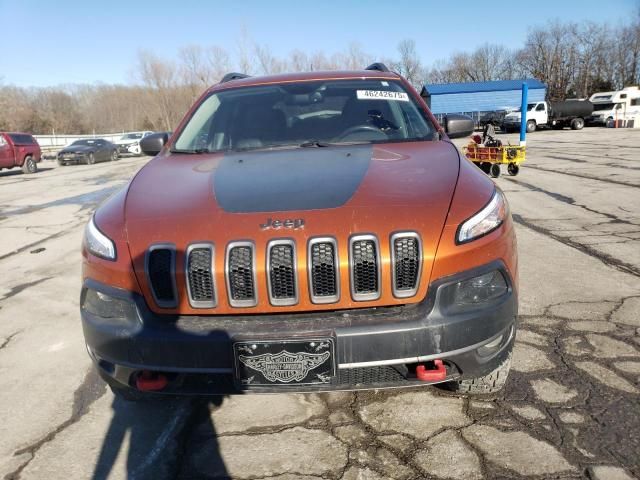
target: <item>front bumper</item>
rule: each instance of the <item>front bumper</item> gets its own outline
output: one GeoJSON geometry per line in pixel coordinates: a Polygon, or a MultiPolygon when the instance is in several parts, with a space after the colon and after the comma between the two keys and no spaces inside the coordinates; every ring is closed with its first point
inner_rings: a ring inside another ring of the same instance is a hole
{"type": "Polygon", "coordinates": [[[517,296],[510,277],[500,261],[432,283],[427,298],[418,304],[401,306],[339,311],[268,315],[226,316],[191,316],[157,315],[150,311],[140,295],[86,280],[81,294],[81,305],[88,288],[135,304],[136,316],[114,324],[81,308],[82,323],[88,350],[104,379],[118,388],[135,386],[135,377],[143,370],[161,372],[170,378],[169,386],[161,393],[211,394],[232,393],[244,389],[234,382],[233,342],[328,337],[335,339],[337,374],[330,384],[313,386],[281,385],[251,389],[262,391],[296,391],[337,390],[423,385],[412,373],[416,364],[442,359],[447,367],[446,380],[483,376],[497,367],[509,353],[514,342],[517,314],[517,296]],[[449,314],[441,305],[441,293],[447,285],[497,269],[502,272],[509,286],[508,293],[489,304],[461,314],[449,314]],[[488,354],[481,348],[488,344],[496,346],[488,354]]]}
{"type": "Polygon", "coordinates": [[[82,163],[86,162],[86,161],[88,157],[86,154],[80,153],[64,153],[66,154],[62,154],[58,155],[58,161],[61,162],[69,162],[82,163]]]}

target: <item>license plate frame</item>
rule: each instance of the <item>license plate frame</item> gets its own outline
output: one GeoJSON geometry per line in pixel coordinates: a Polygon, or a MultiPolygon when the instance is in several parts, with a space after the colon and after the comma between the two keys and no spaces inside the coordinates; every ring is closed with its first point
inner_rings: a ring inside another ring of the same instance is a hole
{"type": "Polygon", "coordinates": [[[315,386],[328,385],[336,375],[335,342],[331,337],[312,338],[244,340],[234,342],[233,346],[234,358],[234,378],[237,384],[243,388],[260,387],[315,386]]]}

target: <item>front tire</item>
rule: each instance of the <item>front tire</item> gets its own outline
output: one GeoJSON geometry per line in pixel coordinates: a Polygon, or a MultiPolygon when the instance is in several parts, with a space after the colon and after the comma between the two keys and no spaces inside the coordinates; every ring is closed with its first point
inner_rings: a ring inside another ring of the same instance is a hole
{"type": "Polygon", "coordinates": [[[37,164],[33,158],[32,156],[26,156],[24,160],[22,167],[22,169],[23,173],[28,174],[32,174],[36,173],[38,169],[37,164]]]}
{"type": "Polygon", "coordinates": [[[87,159],[87,163],[88,165],[92,165],[95,164],[95,157],[93,153],[89,153],[89,155],[87,159]]]}
{"type": "Polygon", "coordinates": [[[491,177],[496,178],[497,178],[500,176],[500,172],[501,173],[499,164],[492,164],[489,172],[491,177]]]}
{"type": "Polygon", "coordinates": [[[512,355],[511,350],[506,359],[495,369],[486,375],[481,377],[451,381],[446,384],[446,388],[460,394],[481,395],[493,394],[502,390],[507,380],[511,365],[512,355]]]}
{"type": "Polygon", "coordinates": [[[111,157],[111,161],[117,161],[119,157],[118,154],[117,150],[113,150],[111,157]]]}
{"type": "Polygon", "coordinates": [[[511,176],[515,176],[518,175],[519,171],[519,167],[517,164],[513,163],[509,163],[508,166],[508,172],[511,176]]]}
{"type": "Polygon", "coordinates": [[[536,129],[536,122],[533,120],[528,120],[526,124],[526,131],[527,133],[531,133],[535,131],[536,129]]]}

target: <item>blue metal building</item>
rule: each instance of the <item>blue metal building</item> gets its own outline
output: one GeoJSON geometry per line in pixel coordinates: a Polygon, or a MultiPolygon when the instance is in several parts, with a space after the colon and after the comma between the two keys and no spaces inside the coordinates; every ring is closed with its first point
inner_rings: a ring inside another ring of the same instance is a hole
{"type": "Polygon", "coordinates": [[[461,113],[477,117],[483,113],[520,107],[522,87],[524,81],[528,86],[529,103],[545,100],[546,85],[536,79],[525,79],[523,80],[511,80],[439,84],[426,84],[421,93],[433,113],[437,115],[452,113],[461,113]]]}

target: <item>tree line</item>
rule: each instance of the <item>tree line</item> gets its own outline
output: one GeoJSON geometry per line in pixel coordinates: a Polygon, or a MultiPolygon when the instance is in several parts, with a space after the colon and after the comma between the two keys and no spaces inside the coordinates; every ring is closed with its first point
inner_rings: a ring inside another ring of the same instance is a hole
{"type": "Polygon", "coordinates": [[[196,98],[208,87],[218,82],[223,75],[231,71],[258,74],[321,70],[360,69],[375,61],[381,61],[405,77],[420,91],[423,84],[516,79],[534,77],[546,83],[549,100],[587,97],[594,92],[620,89],[626,86],[640,84],[640,11],[630,20],[618,26],[588,22],[580,24],[556,21],[530,29],[522,48],[512,49],[504,45],[484,44],[471,51],[458,53],[427,66],[421,59],[421,47],[412,39],[401,40],[394,58],[376,58],[356,43],[350,44],[344,51],[332,54],[294,50],[286,57],[274,55],[268,46],[254,43],[246,33],[241,34],[234,51],[217,46],[192,45],[181,48],[174,59],[167,59],[149,51],[139,52],[134,70],[137,81],[132,85],[74,85],[43,88],[25,88],[0,84],[0,130],[26,131],[41,134],[111,133],[136,130],[172,130],[196,98]]]}

